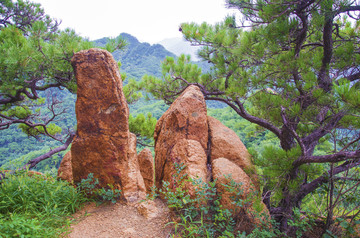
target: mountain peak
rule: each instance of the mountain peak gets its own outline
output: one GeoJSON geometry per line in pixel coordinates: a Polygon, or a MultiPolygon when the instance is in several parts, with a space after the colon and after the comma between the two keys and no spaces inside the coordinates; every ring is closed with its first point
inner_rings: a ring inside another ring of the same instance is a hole
{"type": "MultiPolygon", "coordinates": [[[[163,45],[157,44],[152,45],[145,42],[141,42],[135,37],[127,33],[121,33],[119,36],[126,40],[128,43],[124,50],[118,50],[112,53],[116,61],[120,61],[122,66],[121,67],[122,72],[126,72],[129,76],[138,80],[145,74],[154,75],[160,78],[161,74],[161,63],[167,56],[176,57],[175,54],[165,49],[163,45]]],[[[100,47],[104,47],[109,39],[110,38],[106,37],[94,41],[96,45],[100,47]]]]}

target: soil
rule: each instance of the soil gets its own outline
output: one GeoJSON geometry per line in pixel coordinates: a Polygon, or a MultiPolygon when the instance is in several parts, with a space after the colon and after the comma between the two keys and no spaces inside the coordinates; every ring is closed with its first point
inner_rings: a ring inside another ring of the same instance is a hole
{"type": "Polygon", "coordinates": [[[172,229],[171,225],[166,225],[170,220],[170,212],[164,203],[158,198],[154,203],[156,207],[156,216],[150,216],[146,217],[138,212],[141,211],[136,208],[137,205],[128,205],[124,203],[118,202],[115,204],[104,204],[97,206],[93,203],[87,205],[74,215],[75,223],[71,227],[70,233],[66,238],[106,238],[164,238],[171,237],[172,229]]]}

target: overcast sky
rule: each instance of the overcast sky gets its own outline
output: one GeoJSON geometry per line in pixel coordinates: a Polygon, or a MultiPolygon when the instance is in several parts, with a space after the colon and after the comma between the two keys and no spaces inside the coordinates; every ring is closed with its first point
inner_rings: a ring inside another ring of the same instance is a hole
{"type": "Polygon", "coordinates": [[[142,42],[156,43],[166,38],[183,37],[179,30],[179,25],[184,22],[193,22],[201,23],[205,21],[212,24],[223,20],[226,15],[232,14],[234,10],[225,9],[225,0],[100,0],[31,0],[34,2],[40,3],[47,14],[54,18],[62,20],[61,29],[69,27],[73,29],[79,34],[92,40],[98,39],[104,37],[114,37],[123,32],[128,33],[136,37],[142,42]]]}

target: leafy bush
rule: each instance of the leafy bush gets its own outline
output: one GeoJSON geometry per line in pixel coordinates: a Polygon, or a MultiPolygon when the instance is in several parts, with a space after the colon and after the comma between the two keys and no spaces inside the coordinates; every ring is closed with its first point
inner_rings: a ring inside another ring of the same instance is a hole
{"type": "MultiPolygon", "coordinates": [[[[176,172],[173,179],[176,183],[172,188],[169,182],[164,181],[162,189],[159,190],[160,195],[166,199],[168,206],[175,214],[177,218],[168,224],[174,224],[175,232],[182,237],[246,237],[246,233],[240,234],[235,234],[235,227],[236,223],[233,217],[231,210],[223,208],[220,203],[221,197],[215,186],[216,181],[206,183],[198,179],[193,179],[182,173],[185,167],[184,164],[175,164],[176,172]],[[190,193],[187,187],[190,183],[196,191],[190,193]]],[[[226,185],[228,190],[237,195],[233,199],[234,204],[240,207],[247,206],[248,201],[243,201],[239,199],[242,193],[241,184],[236,183],[232,180],[230,185],[226,185]]],[[[250,236],[253,237],[275,237],[274,231],[270,230],[264,231],[260,227],[254,230],[254,234],[265,236],[250,236]]]]}
{"type": "Polygon", "coordinates": [[[75,212],[85,202],[89,200],[75,188],[71,186],[66,182],[57,180],[51,177],[40,176],[32,174],[30,175],[26,172],[22,172],[15,175],[8,175],[5,179],[1,181],[0,188],[0,234],[5,237],[55,237],[65,232],[70,222],[67,217],[75,212]]]}
{"type": "Polygon", "coordinates": [[[98,179],[94,177],[93,173],[89,173],[87,178],[86,179],[82,179],[80,183],[78,184],[78,188],[85,194],[96,202],[101,203],[105,201],[111,201],[112,203],[116,203],[116,200],[120,198],[121,196],[121,190],[118,189],[114,189],[113,185],[109,184],[108,183],[109,188],[98,188],[99,183],[98,179]]]}

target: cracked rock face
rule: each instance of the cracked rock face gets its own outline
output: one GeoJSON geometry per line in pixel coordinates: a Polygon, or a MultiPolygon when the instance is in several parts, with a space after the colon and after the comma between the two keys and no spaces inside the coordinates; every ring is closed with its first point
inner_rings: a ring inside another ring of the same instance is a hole
{"type": "MultiPolygon", "coordinates": [[[[246,148],[238,137],[235,132],[230,129],[214,118],[207,116],[206,104],[203,95],[197,86],[189,86],[174,102],[171,106],[159,120],[156,126],[154,137],[155,141],[155,163],[156,185],[161,189],[163,181],[169,182],[169,188],[175,190],[179,183],[178,177],[182,178],[184,174],[193,179],[200,179],[204,182],[208,182],[212,180],[216,181],[217,195],[222,194],[221,204],[225,208],[232,209],[234,217],[242,217],[237,220],[236,230],[249,232],[254,228],[251,224],[259,223],[255,215],[256,213],[252,207],[258,190],[256,173],[249,154],[246,148]],[[223,184],[230,184],[230,176],[237,183],[241,184],[242,194],[241,199],[245,201],[250,200],[247,207],[239,208],[234,205],[231,198],[237,195],[234,191],[228,192],[223,184]],[[176,176],[177,163],[183,166],[183,170],[176,176]]],[[[184,185],[190,196],[196,196],[196,185],[187,181],[184,185]]],[[[261,202],[259,203],[266,218],[270,217],[265,205],[261,202]]]]}
{"type": "MultiPolygon", "coordinates": [[[[207,182],[209,173],[207,165],[207,157],[204,150],[199,142],[195,140],[182,139],[177,142],[171,150],[169,157],[165,164],[163,171],[164,174],[163,181],[168,181],[171,189],[176,189],[179,183],[179,179],[186,174],[187,175],[194,180],[201,179],[201,181],[207,182]],[[177,177],[172,176],[177,174],[176,168],[174,163],[181,164],[185,165],[185,167],[177,177]]],[[[192,183],[185,182],[185,189],[188,190],[191,197],[196,197],[196,189],[192,183]]]]}
{"type": "Polygon", "coordinates": [[[155,171],[156,183],[159,188],[161,186],[164,176],[171,177],[164,174],[164,168],[170,168],[177,159],[170,156],[175,145],[180,141],[184,139],[197,141],[204,154],[207,149],[208,139],[208,128],[206,103],[203,95],[197,86],[189,86],[173,103],[158,121],[156,127],[154,134],[155,144],[155,171]]]}
{"type": "Polygon", "coordinates": [[[217,192],[222,194],[220,202],[223,208],[231,210],[236,222],[236,230],[243,232],[250,233],[256,226],[260,227],[263,224],[270,224],[270,214],[264,203],[262,202],[252,179],[249,175],[245,173],[243,169],[233,161],[225,158],[218,158],[213,160],[212,161],[212,170],[213,178],[216,183],[217,192]],[[241,191],[238,195],[235,191],[229,192],[226,186],[231,184],[231,180],[238,184],[241,184],[240,191],[241,191]],[[233,202],[234,197],[242,200],[242,206],[236,206],[233,202]],[[257,210],[253,208],[257,207],[257,210]],[[255,202],[256,206],[254,206],[255,202]]]}
{"type": "Polygon", "coordinates": [[[154,184],[154,161],[151,150],[148,148],[144,148],[138,155],[138,160],[141,174],[144,180],[145,186],[148,193],[150,193],[152,188],[154,184]]]}
{"type": "Polygon", "coordinates": [[[128,121],[129,114],[128,105],[124,96],[121,78],[117,63],[108,51],[97,49],[84,50],[75,54],[71,62],[74,69],[78,87],[76,106],[77,128],[77,133],[72,145],[71,150],[73,177],[75,183],[80,182],[82,179],[87,177],[89,173],[93,173],[95,178],[99,179],[100,186],[105,187],[110,184],[117,188],[122,189],[126,199],[134,200],[138,197],[143,197],[145,186],[139,170],[136,156],[132,156],[134,153],[134,136],[130,136],[128,121]]]}

